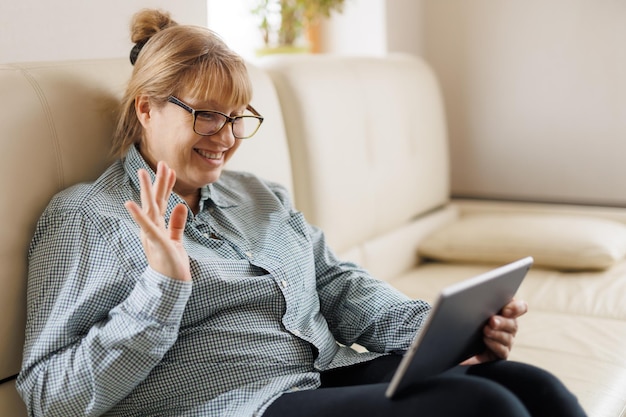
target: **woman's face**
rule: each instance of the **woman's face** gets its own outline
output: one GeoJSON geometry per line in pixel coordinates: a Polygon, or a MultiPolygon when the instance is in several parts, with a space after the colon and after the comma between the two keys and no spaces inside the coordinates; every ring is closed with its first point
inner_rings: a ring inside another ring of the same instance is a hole
{"type": "MultiPolygon", "coordinates": [[[[228,123],[217,133],[211,136],[202,136],[194,132],[192,114],[177,105],[168,102],[162,105],[156,105],[146,97],[141,96],[136,99],[136,112],[143,126],[144,136],[139,148],[140,153],[154,170],[159,161],[165,161],[176,173],[177,180],[174,189],[193,209],[197,205],[200,188],[219,179],[225,164],[232,156],[240,144],[241,140],[235,139],[232,132],[232,126],[228,123]]],[[[180,100],[192,108],[200,110],[215,110],[231,116],[242,114],[245,108],[226,105],[215,100],[201,101],[181,95],[180,100]]]]}

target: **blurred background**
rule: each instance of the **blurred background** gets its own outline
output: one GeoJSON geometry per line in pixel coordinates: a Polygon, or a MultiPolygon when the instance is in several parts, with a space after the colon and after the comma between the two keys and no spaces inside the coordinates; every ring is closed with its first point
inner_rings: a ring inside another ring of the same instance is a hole
{"type": "MultiPolygon", "coordinates": [[[[343,0],[328,16],[318,19],[312,31],[302,15],[295,15],[302,31],[292,46],[291,53],[311,53],[307,35],[314,34],[317,53],[378,56],[400,52],[421,56],[433,67],[441,82],[448,118],[453,195],[458,197],[491,198],[616,206],[626,205],[626,0],[343,0]]],[[[102,3],[89,0],[0,0],[0,63],[33,61],[127,57],[131,47],[128,30],[131,14],[144,7],[166,9],[178,22],[207,26],[218,32],[233,49],[253,63],[262,54],[273,53],[278,34],[267,32],[280,23],[280,2],[295,4],[304,0],[108,0],[102,3]]],[[[328,7],[327,0],[309,0],[304,2],[328,7]]]]}

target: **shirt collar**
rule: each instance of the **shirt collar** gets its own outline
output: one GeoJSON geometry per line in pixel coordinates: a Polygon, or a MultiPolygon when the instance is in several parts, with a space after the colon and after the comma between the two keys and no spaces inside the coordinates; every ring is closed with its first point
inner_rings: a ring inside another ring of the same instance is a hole
{"type": "MultiPolygon", "coordinates": [[[[139,179],[136,172],[140,169],[145,169],[149,174],[152,182],[155,178],[155,173],[143,158],[136,146],[131,146],[126,155],[123,162],[124,168],[130,179],[132,185],[139,194],[140,190],[139,179]]],[[[209,184],[201,188],[200,193],[200,198],[199,207],[201,211],[208,207],[207,203],[210,199],[216,206],[224,208],[238,205],[236,201],[223,190],[223,187],[217,187],[213,184],[209,184]]],[[[166,213],[168,217],[174,207],[180,203],[187,204],[177,193],[173,193],[168,202],[166,213]]],[[[187,211],[191,214],[191,209],[187,211]]]]}
{"type": "Polygon", "coordinates": [[[217,206],[221,208],[233,207],[238,205],[237,201],[228,189],[219,179],[216,183],[212,183],[205,186],[201,189],[200,200],[200,210],[203,210],[206,206],[206,202],[210,200],[217,206]]]}

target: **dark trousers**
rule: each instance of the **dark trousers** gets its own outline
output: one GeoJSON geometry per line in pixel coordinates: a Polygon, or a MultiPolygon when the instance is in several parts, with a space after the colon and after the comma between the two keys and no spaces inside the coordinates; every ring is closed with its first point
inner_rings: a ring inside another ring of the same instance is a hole
{"type": "Polygon", "coordinates": [[[552,375],[536,367],[511,361],[498,361],[472,366],[460,366],[413,386],[411,390],[397,399],[390,400],[385,397],[385,390],[402,357],[393,355],[382,357],[366,363],[333,370],[322,373],[322,385],[319,389],[283,394],[264,412],[264,417],[344,417],[348,416],[371,417],[406,417],[410,416],[431,417],[581,417],[586,416],[575,397],[552,375]]]}

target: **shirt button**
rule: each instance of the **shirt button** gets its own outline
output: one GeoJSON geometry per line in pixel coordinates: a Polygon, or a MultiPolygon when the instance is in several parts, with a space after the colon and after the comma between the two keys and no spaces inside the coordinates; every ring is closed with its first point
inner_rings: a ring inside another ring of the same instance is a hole
{"type": "Polygon", "coordinates": [[[248,252],[250,251],[246,252],[245,251],[245,256],[249,259],[253,259],[253,255],[252,252],[248,252]]]}
{"type": "Polygon", "coordinates": [[[299,337],[301,336],[301,332],[300,331],[296,329],[296,330],[293,331],[293,333],[294,335],[299,337]]]}
{"type": "Polygon", "coordinates": [[[202,237],[209,238],[209,234],[207,233],[203,233],[202,235],[204,236],[202,237]]]}
{"type": "Polygon", "coordinates": [[[281,284],[283,288],[287,288],[288,284],[288,282],[287,281],[283,279],[282,281],[281,279],[281,284]]]}

